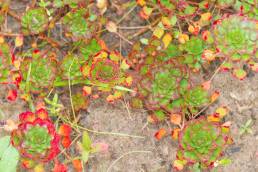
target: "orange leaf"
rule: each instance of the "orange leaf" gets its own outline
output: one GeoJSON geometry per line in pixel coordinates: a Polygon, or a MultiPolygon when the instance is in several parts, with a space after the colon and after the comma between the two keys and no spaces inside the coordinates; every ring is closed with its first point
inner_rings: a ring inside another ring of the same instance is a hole
{"type": "Polygon", "coordinates": [[[81,160],[77,159],[74,159],[72,162],[73,166],[77,172],[82,172],[82,164],[81,160]]]}
{"type": "Polygon", "coordinates": [[[179,136],[180,128],[176,128],[172,130],[171,135],[172,139],[177,140],[179,136]]]}
{"type": "Polygon", "coordinates": [[[166,134],[166,130],[163,128],[162,128],[157,132],[155,134],[155,138],[158,140],[162,139],[166,134]]]}
{"type": "Polygon", "coordinates": [[[145,0],[138,0],[136,1],[138,5],[143,6],[146,4],[145,0]]]}
{"type": "Polygon", "coordinates": [[[175,160],[173,164],[173,166],[175,169],[179,171],[183,170],[184,166],[184,162],[181,160],[175,160]]]}
{"type": "Polygon", "coordinates": [[[182,118],[180,114],[172,114],[171,113],[170,118],[171,123],[178,125],[180,125],[182,118]]]}
{"type": "Polygon", "coordinates": [[[108,50],[106,43],[102,40],[98,40],[98,44],[99,44],[102,50],[108,50]]]}
{"type": "Polygon", "coordinates": [[[107,96],[106,101],[110,103],[114,102],[115,98],[114,95],[108,95],[108,98],[107,96]]]}
{"type": "Polygon", "coordinates": [[[141,18],[142,17],[144,19],[148,19],[150,16],[153,10],[153,8],[150,8],[146,6],[144,6],[140,12],[139,14],[141,18]]]}
{"type": "Polygon", "coordinates": [[[207,118],[208,121],[211,122],[219,122],[220,120],[219,116],[215,114],[211,114],[213,115],[209,115],[207,118]]]}
{"type": "Polygon", "coordinates": [[[218,91],[216,91],[212,94],[211,99],[211,101],[212,103],[216,101],[218,98],[220,94],[218,91]]]}
{"type": "Polygon", "coordinates": [[[71,132],[72,132],[72,128],[68,125],[66,124],[62,124],[59,128],[59,129],[58,133],[62,136],[70,136],[71,132]]]}
{"type": "Polygon", "coordinates": [[[91,94],[92,92],[92,88],[88,86],[84,86],[83,89],[83,95],[86,96],[91,94]]]}
{"type": "Polygon", "coordinates": [[[66,137],[63,137],[61,142],[63,147],[66,148],[68,148],[71,144],[72,141],[70,137],[68,136],[64,136],[66,137]]]}

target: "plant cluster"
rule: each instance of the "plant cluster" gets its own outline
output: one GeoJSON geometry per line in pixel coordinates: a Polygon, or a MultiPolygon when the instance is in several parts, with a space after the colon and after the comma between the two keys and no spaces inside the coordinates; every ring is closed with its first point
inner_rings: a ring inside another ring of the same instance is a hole
{"type": "MultiPolygon", "coordinates": [[[[10,150],[18,150],[23,167],[33,169],[37,171],[44,169],[45,165],[54,164],[53,172],[65,172],[69,163],[79,172],[84,170],[90,154],[108,149],[105,143],[93,143],[85,130],[91,132],[97,132],[80,126],[80,111],[85,111],[90,103],[98,98],[104,97],[107,102],[114,103],[123,98],[129,101],[132,108],[145,108],[149,113],[148,122],[153,123],[170,120],[174,128],[171,132],[172,138],[179,141],[178,157],[173,166],[180,171],[187,165],[193,168],[204,169],[215,167],[223,162],[222,156],[226,146],[232,142],[229,132],[229,123],[220,123],[221,119],[226,115],[227,109],[223,107],[217,109],[215,114],[208,116],[203,113],[207,108],[217,100],[219,92],[210,93],[209,89],[213,79],[219,71],[230,71],[236,78],[243,80],[253,72],[258,72],[257,36],[257,15],[256,0],[204,0],[200,1],[188,0],[138,0],[120,4],[103,0],[94,1],[86,0],[41,0],[29,2],[21,15],[11,8],[11,1],[5,0],[0,2],[0,84],[8,87],[7,99],[11,102],[19,99],[28,103],[30,111],[20,114],[18,123],[8,120],[4,124],[4,129],[11,132],[11,138],[3,138],[0,143],[10,150]],[[147,26],[124,27],[120,24],[133,11],[138,12],[138,16],[147,26]],[[9,17],[15,18],[20,28],[17,32],[11,32],[5,27],[9,17]],[[119,13],[129,10],[116,23],[107,16],[113,11],[108,8],[115,8],[119,13]],[[121,43],[112,47],[104,39],[106,35],[120,37],[121,43]],[[122,51],[122,40],[130,46],[128,56],[122,51]],[[122,29],[136,30],[136,34],[124,35],[122,29]],[[76,156],[60,162],[71,151],[75,152],[76,156]],[[218,68],[210,73],[210,65],[218,68]],[[204,80],[200,77],[204,72],[208,73],[204,80]],[[68,98],[70,107],[64,106],[68,98]]],[[[167,135],[166,129],[162,128],[154,135],[158,140],[167,135]]],[[[5,153],[0,147],[0,170],[7,159],[2,158],[5,153]]],[[[18,157],[14,151],[10,155],[14,156],[15,165],[18,157]]]]}

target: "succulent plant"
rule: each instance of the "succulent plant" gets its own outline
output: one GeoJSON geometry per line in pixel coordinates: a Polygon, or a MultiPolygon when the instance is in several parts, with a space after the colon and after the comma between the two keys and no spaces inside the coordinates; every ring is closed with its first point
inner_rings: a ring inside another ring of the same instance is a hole
{"type": "Polygon", "coordinates": [[[101,47],[96,39],[92,39],[91,41],[87,43],[85,42],[80,42],[74,46],[78,46],[79,54],[70,53],[65,56],[62,60],[60,64],[59,77],[61,77],[63,79],[67,79],[70,77],[71,80],[82,80],[82,74],[80,70],[82,65],[89,60],[90,56],[94,55],[95,54],[101,50],[101,47]]]}
{"type": "Polygon", "coordinates": [[[231,139],[229,135],[228,129],[224,129],[223,126],[218,123],[210,122],[204,118],[199,118],[201,119],[192,120],[187,123],[184,128],[179,134],[179,149],[177,153],[177,160],[190,164],[194,164],[199,163],[202,169],[209,168],[213,167],[215,161],[222,156],[226,145],[230,143],[231,139]]]}
{"type": "Polygon", "coordinates": [[[24,166],[29,168],[33,166],[36,162],[47,162],[53,159],[59,152],[59,137],[56,132],[54,124],[51,121],[46,110],[41,109],[34,113],[30,112],[25,112],[20,114],[19,117],[20,123],[17,129],[12,132],[11,141],[14,147],[18,149],[23,159],[22,161],[24,166]]]}
{"type": "Polygon", "coordinates": [[[48,16],[46,10],[43,8],[32,8],[34,9],[29,9],[23,16],[21,20],[21,24],[23,29],[23,33],[26,34],[36,34],[40,33],[44,31],[48,25],[48,16]]]}
{"type": "Polygon", "coordinates": [[[56,65],[55,61],[50,59],[47,57],[41,57],[39,54],[35,53],[37,54],[33,53],[32,58],[27,57],[21,62],[21,66],[20,69],[24,80],[22,83],[22,89],[26,84],[26,80],[29,79],[30,87],[30,91],[37,93],[43,89],[45,88],[49,88],[53,86],[53,82],[55,78],[56,69],[56,65]]]}
{"type": "Polygon", "coordinates": [[[187,82],[187,74],[183,67],[174,63],[174,62],[170,60],[165,62],[158,65],[142,65],[140,72],[142,76],[139,82],[138,87],[139,96],[143,98],[146,107],[150,110],[156,110],[165,109],[170,110],[170,105],[171,101],[176,99],[180,97],[180,89],[186,89],[188,84],[185,85],[184,83],[187,82]]]}
{"type": "Polygon", "coordinates": [[[111,91],[113,87],[118,86],[128,86],[132,84],[129,82],[132,78],[127,73],[126,75],[126,71],[129,67],[129,66],[119,53],[101,50],[100,52],[90,58],[88,62],[87,62],[82,66],[81,70],[83,74],[91,83],[93,85],[97,86],[99,90],[106,91],[111,91]]]}
{"type": "Polygon", "coordinates": [[[72,35],[76,37],[85,36],[86,32],[88,28],[88,26],[87,22],[85,18],[86,9],[78,9],[78,10],[67,13],[65,17],[64,15],[63,21],[64,25],[68,28],[68,31],[72,33],[72,35]]]}
{"type": "Polygon", "coordinates": [[[192,88],[188,90],[184,93],[184,100],[187,105],[189,108],[194,107],[198,107],[202,106],[207,103],[209,102],[208,96],[208,92],[201,87],[199,86],[192,88]]]}
{"type": "Polygon", "coordinates": [[[205,48],[204,42],[199,38],[197,37],[191,37],[191,39],[184,44],[183,43],[180,47],[181,50],[186,52],[183,57],[181,57],[182,62],[186,64],[190,67],[196,69],[200,69],[201,65],[202,59],[201,57],[203,52],[205,48]]]}
{"type": "Polygon", "coordinates": [[[226,56],[231,58],[233,60],[243,60],[245,61],[247,56],[253,56],[257,47],[257,36],[258,38],[256,27],[256,22],[244,17],[232,15],[221,20],[215,27],[213,31],[216,46],[220,51],[222,53],[226,56]]]}

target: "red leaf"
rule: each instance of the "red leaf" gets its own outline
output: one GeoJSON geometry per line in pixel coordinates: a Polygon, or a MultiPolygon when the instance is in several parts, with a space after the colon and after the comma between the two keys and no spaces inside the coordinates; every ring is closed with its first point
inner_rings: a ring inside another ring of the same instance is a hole
{"type": "Polygon", "coordinates": [[[53,170],[51,171],[56,172],[67,172],[67,167],[65,165],[58,162],[56,162],[53,170]]]}
{"type": "Polygon", "coordinates": [[[166,134],[166,130],[163,128],[162,128],[157,132],[155,134],[155,138],[158,140],[162,139],[166,134]]]}
{"type": "Polygon", "coordinates": [[[12,102],[16,100],[17,98],[17,94],[18,96],[17,90],[13,89],[11,90],[9,90],[7,95],[7,99],[12,102]]]}
{"type": "Polygon", "coordinates": [[[19,116],[20,123],[21,122],[33,122],[36,118],[34,113],[30,112],[23,112],[25,113],[21,113],[19,116]]]}
{"type": "Polygon", "coordinates": [[[62,142],[61,142],[64,148],[68,148],[70,146],[72,141],[70,137],[66,136],[67,137],[62,138],[62,142]]]}

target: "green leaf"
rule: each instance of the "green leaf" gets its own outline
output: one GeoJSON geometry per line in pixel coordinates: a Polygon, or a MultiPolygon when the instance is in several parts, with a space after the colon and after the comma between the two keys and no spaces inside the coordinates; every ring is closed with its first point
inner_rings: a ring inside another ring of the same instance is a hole
{"type": "Polygon", "coordinates": [[[0,139],[0,171],[3,172],[16,172],[16,167],[18,163],[19,159],[19,153],[10,143],[10,136],[6,136],[0,139]]]}
{"type": "Polygon", "coordinates": [[[82,160],[84,163],[88,162],[90,152],[88,151],[83,150],[82,153],[82,160]]]}
{"type": "Polygon", "coordinates": [[[67,15],[63,18],[63,22],[68,28],[71,33],[75,36],[83,36],[85,35],[87,30],[88,30],[88,25],[86,19],[84,17],[86,11],[85,9],[81,9],[74,12],[71,12],[67,13],[67,15]]]}
{"type": "Polygon", "coordinates": [[[29,9],[24,15],[21,20],[21,24],[23,28],[23,33],[26,34],[32,33],[33,34],[37,34],[43,32],[46,28],[48,24],[48,18],[46,10],[43,8],[35,8],[33,9],[29,9]]]}
{"type": "Polygon", "coordinates": [[[89,136],[88,132],[84,131],[83,134],[82,141],[82,145],[85,151],[90,152],[92,148],[91,145],[92,147],[92,142],[89,136]]]}
{"type": "Polygon", "coordinates": [[[231,164],[232,160],[227,158],[222,158],[224,159],[219,160],[219,164],[224,166],[227,165],[231,164]]]}

